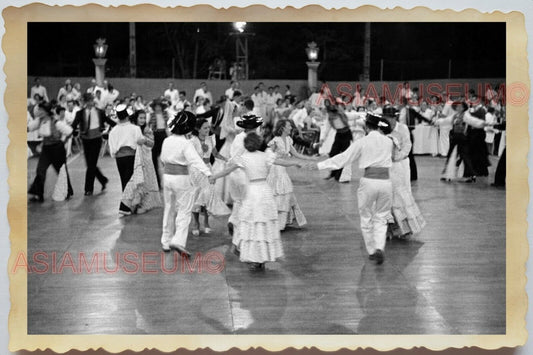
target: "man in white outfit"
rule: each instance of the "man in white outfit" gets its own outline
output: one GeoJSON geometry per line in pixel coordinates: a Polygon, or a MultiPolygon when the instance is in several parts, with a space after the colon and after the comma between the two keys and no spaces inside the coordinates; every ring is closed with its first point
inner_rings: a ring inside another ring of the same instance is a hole
{"type": "Polygon", "coordinates": [[[366,248],[371,260],[376,260],[377,264],[383,263],[387,228],[387,220],[392,204],[392,186],[389,176],[389,171],[392,165],[393,141],[378,130],[380,126],[388,127],[388,123],[377,116],[369,114],[366,119],[366,126],[368,134],[364,137],[352,143],[346,151],[319,163],[311,163],[307,166],[311,168],[335,170],[342,168],[353,160],[358,160],[360,168],[365,170],[364,177],[361,178],[357,194],[361,228],[366,248]]]}
{"type": "Polygon", "coordinates": [[[189,257],[190,253],[186,248],[189,227],[194,200],[195,187],[191,183],[189,173],[189,166],[193,166],[205,175],[211,177],[211,172],[197,152],[192,142],[185,136],[192,131],[196,122],[196,116],[188,111],[180,111],[169,124],[169,128],[172,134],[163,141],[160,158],[164,168],[163,186],[165,203],[163,221],[163,230],[161,240],[163,251],[177,250],[182,256],[189,257]]]}

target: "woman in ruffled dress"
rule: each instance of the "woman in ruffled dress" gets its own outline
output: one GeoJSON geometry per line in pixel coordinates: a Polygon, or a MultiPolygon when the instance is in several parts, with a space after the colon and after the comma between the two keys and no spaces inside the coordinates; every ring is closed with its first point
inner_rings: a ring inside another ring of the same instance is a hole
{"type": "Polygon", "coordinates": [[[134,171],[124,190],[122,198],[122,203],[138,214],[142,214],[154,208],[162,207],[163,206],[152,156],[152,149],[154,145],[154,133],[147,124],[147,115],[144,109],[136,112],[133,118],[133,123],[140,127],[142,133],[145,138],[145,142],[137,148],[135,155],[134,171]]]}
{"type": "Polygon", "coordinates": [[[410,182],[410,168],[408,156],[412,146],[408,127],[404,124],[397,121],[396,116],[396,109],[390,105],[383,108],[383,114],[382,119],[387,121],[389,126],[381,130],[386,134],[393,137],[394,145],[392,156],[392,165],[390,169],[390,178],[392,185],[392,213],[389,217],[389,227],[388,236],[406,239],[415,234],[419,233],[425,227],[426,223],[412,194],[410,182]]]}
{"type": "Polygon", "coordinates": [[[239,222],[235,229],[233,242],[241,261],[248,263],[251,271],[263,270],[266,262],[271,262],[283,256],[283,252],[278,223],[277,205],[272,190],[267,182],[267,177],[273,164],[285,166],[300,166],[295,162],[291,162],[277,158],[272,151],[263,152],[259,150],[262,145],[262,139],[255,131],[247,134],[244,140],[245,152],[240,156],[235,158],[225,170],[210,177],[211,181],[227,175],[233,171],[240,168],[244,170],[249,181],[244,199],[238,216],[239,222]]]}
{"type": "MultiPolygon", "coordinates": [[[[192,230],[192,234],[197,237],[200,233],[200,223],[199,218],[201,212],[204,216],[204,232],[208,235],[211,231],[208,214],[219,216],[229,215],[231,212],[221,199],[215,192],[214,186],[210,184],[206,176],[194,167],[190,167],[190,171],[191,181],[196,188],[195,199],[192,212],[194,219],[194,225],[192,230]]],[[[216,158],[221,160],[227,163],[227,158],[221,155],[216,149],[214,136],[210,135],[211,125],[207,119],[203,118],[197,120],[195,128],[192,133],[191,141],[194,147],[206,165],[212,170],[210,159],[212,154],[216,158]]]]}
{"type": "MultiPolygon", "coordinates": [[[[284,166],[274,165],[270,170],[267,180],[273,192],[277,204],[279,227],[281,231],[285,230],[286,225],[291,225],[295,220],[300,227],[307,223],[306,219],[299,206],[294,193],[292,182],[284,166]]],[[[276,124],[274,132],[274,137],[268,144],[268,148],[275,153],[277,158],[284,159],[290,158],[291,156],[299,159],[315,161],[317,159],[300,154],[295,150],[291,136],[292,127],[288,119],[281,119],[276,124]]]]}

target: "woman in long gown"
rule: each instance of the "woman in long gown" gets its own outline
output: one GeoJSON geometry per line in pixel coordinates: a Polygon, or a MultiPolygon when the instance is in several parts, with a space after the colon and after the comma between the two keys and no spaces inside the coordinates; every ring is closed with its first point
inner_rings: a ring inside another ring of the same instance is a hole
{"type": "MultiPolygon", "coordinates": [[[[209,224],[209,214],[217,216],[229,215],[231,211],[228,208],[216,194],[213,185],[209,184],[207,177],[201,172],[192,166],[190,169],[191,182],[196,186],[195,200],[192,211],[194,222],[192,233],[195,237],[200,234],[200,222],[199,220],[200,214],[204,214],[204,232],[208,235],[211,231],[209,224]]],[[[197,120],[195,128],[192,133],[191,141],[194,147],[204,162],[210,169],[212,168],[210,160],[212,154],[217,159],[227,162],[227,158],[219,154],[215,146],[215,141],[214,136],[209,135],[211,127],[210,123],[206,118],[197,120]]]]}
{"type": "Polygon", "coordinates": [[[158,182],[152,157],[152,149],[154,146],[154,133],[147,124],[147,116],[145,111],[141,110],[136,112],[133,120],[135,124],[139,126],[146,140],[144,144],[139,146],[135,153],[134,172],[124,190],[122,198],[122,203],[138,214],[142,214],[154,208],[162,207],[162,202],[158,182]]]}
{"type": "Polygon", "coordinates": [[[263,270],[266,262],[271,262],[283,256],[283,252],[278,223],[277,205],[272,190],[267,182],[267,177],[273,164],[278,164],[284,166],[299,166],[294,162],[290,162],[276,158],[275,154],[269,151],[261,153],[262,138],[254,132],[247,134],[244,140],[246,151],[240,156],[233,160],[231,164],[223,171],[212,176],[212,180],[225,176],[239,168],[244,170],[249,181],[244,199],[239,214],[239,223],[235,230],[233,241],[242,262],[248,263],[251,271],[263,270]]]}
{"type": "MultiPolygon", "coordinates": [[[[277,205],[279,224],[279,228],[283,231],[287,225],[291,224],[295,221],[300,227],[308,223],[300,208],[294,193],[292,182],[284,166],[274,165],[270,170],[267,180],[273,192],[277,205]]],[[[287,159],[292,156],[299,159],[316,161],[316,159],[299,154],[294,148],[292,139],[290,136],[292,129],[290,122],[286,119],[282,119],[277,122],[274,132],[275,137],[268,143],[269,149],[276,154],[276,158],[287,159]]]]}
{"type": "Polygon", "coordinates": [[[404,239],[420,232],[425,227],[426,222],[420,211],[411,191],[410,180],[410,169],[408,157],[412,146],[408,127],[404,124],[396,121],[396,110],[391,106],[383,108],[383,119],[386,119],[389,125],[386,129],[381,129],[390,136],[393,137],[394,145],[392,156],[392,165],[390,169],[390,177],[392,185],[392,218],[389,218],[389,226],[393,221],[390,231],[392,235],[404,239]]]}

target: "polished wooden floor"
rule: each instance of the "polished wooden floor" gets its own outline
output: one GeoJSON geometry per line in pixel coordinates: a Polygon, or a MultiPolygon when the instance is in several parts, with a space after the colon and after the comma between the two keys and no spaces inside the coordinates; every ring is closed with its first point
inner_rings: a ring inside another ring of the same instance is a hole
{"type": "MultiPolygon", "coordinates": [[[[49,196],[43,204],[28,204],[28,259],[36,256],[51,266],[54,253],[57,267],[70,263],[67,255],[72,256],[73,267],[28,274],[28,334],[367,334],[505,334],[505,190],[492,188],[486,177],[473,184],[439,182],[439,173],[444,163],[441,158],[417,157],[419,180],[413,184],[413,192],[428,223],[422,233],[409,241],[395,241],[387,243],[385,264],[378,266],[368,260],[362,241],[356,203],[357,175],[349,185],[323,180],[324,173],[290,169],[297,195],[309,223],[304,229],[289,229],[281,235],[286,258],[280,262],[267,264],[266,272],[252,274],[229,250],[230,238],[225,230],[226,220],[212,220],[213,234],[189,237],[188,248],[195,253],[219,252],[225,259],[225,269],[217,273],[182,270],[178,259],[178,271],[164,273],[157,259],[162,257],[167,270],[172,268],[176,254],[160,252],[162,209],[154,210],[146,214],[117,219],[120,183],[114,160],[106,156],[98,165],[111,180],[107,192],[88,197],[83,196],[84,162],[82,157],[73,160],[69,166],[75,191],[74,199],[66,202],[53,202],[49,196]],[[80,269],[79,257],[83,252],[88,260],[94,255],[106,255],[107,269],[91,272],[74,273],[71,268],[80,269]],[[143,251],[148,260],[156,260],[145,268],[153,273],[132,270],[133,263],[124,262],[123,256],[139,265],[143,251]],[[117,262],[123,266],[112,272],[117,262]]],[[[29,180],[35,175],[36,159],[29,159],[29,180]]],[[[46,190],[50,192],[56,175],[50,170],[46,190]]],[[[45,269],[42,264],[34,264],[38,271],[45,269]]],[[[96,182],[95,193],[101,187],[96,182]]],[[[491,181],[495,165],[491,168],[491,181]]]]}

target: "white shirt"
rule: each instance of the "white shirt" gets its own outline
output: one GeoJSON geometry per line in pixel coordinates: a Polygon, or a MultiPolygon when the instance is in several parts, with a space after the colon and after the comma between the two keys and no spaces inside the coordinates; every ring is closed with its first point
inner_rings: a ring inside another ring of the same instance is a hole
{"type": "Polygon", "coordinates": [[[173,105],[179,100],[179,91],[176,89],[171,89],[173,90],[168,89],[164,91],[164,95],[165,97],[169,97],[173,105]]]}
{"type": "Polygon", "coordinates": [[[353,160],[359,160],[359,168],[363,169],[369,167],[385,167],[390,168],[392,165],[392,157],[393,143],[391,139],[376,131],[370,131],[366,136],[353,142],[347,150],[340,154],[317,164],[319,170],[327,169],[334,170],[342,168],[347,165],[353,160]]]}
{"type": "Polygon", "coordinates": [[[233,97],[234,91],[234,89],[230,87],[231,88],[228,88],[225,92],[225,96],[230,99],[234,98],[233,97]]]}
{"type": "Polygon", "coordinates": [[[65,120],[68,124],[72,124],[72,123],[74,120],[76,114],[80,109],[79,107],[75,106],[74,105],[72,112],[70,112],[67,108],[65,111],[65,120]]]}
{"type": "Polygon", "coordinates": [[[289,119],[290,119],[294,122],[297,127],[304,127],[304,122],[308,115],[307,110],[305,107],[304,108],[295,110],[290,114],[289,119]]]}
{"type": "Polygon", "coordinates": [[[48,102],[49,100],[48,96],[47,95],[47,91],[45,87],[41,85],[39,87],[33,86],[31,89],[31,99],[33,99],[35,95],[35,94],[39,94],[44,100],[44,101],[48,102]]]}
{"type": "Polygon", "coordinates": [[[244,140],[247,134],[245,131],[242,132],[236,135],[230,147],[229,155],[231,159],[240,156],[244,153],[245,149],[244,144],[244,140]]]}
{"type": "Polygon", "coordinates": [[[209,91],[205,92],[202,88],[200,88],[196,90],[194,95],[193,98],[193,102],[196,103],[197,96],[198,97],[203,97],[209,100],[210,103],[213,104],[213,99],[212,95],[209,91]]]}
{"type": "Polygon", "coordinates": [[[485,121],[471,115],[470,112],[466,111],[463,116],[463,119],[465,123],[475,128],[483,128],[485,125],[485,121]]]}
{"type": "Polygon", "coordinates": [[[143,137],[143,136],[139,126],[134,125],[130,122],[126,122],[117,124],[110,132],[108,141],[111,158],[115,158],[116,153],[118,152],[121,147],[129,147],[136,151],[138,145],[137,140],[143,137]]]}
{"type": "Polygon", "coordinates": [[[173,134],[165,139],[162,146],[160,158],[164,165],[165,163],[173,164],[177,164],[185,166],[191,166],[197,169],[207,176],[211,176],[211,172],[210,170],[203,161],[196,150],[192,142],[182,135],[177,135],[173,134]]]}

